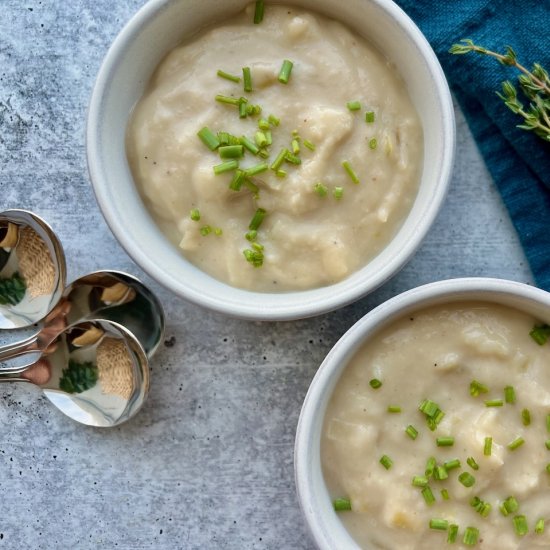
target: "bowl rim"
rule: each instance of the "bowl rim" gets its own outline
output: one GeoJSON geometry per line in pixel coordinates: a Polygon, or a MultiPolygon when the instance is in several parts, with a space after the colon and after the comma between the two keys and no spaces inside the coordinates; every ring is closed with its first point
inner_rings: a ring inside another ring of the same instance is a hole
{"type": "Polygon", "coordinates": [[[441,157],[438,161],[438,180],[410,234],[403,238],[401,250],[390,258],[375,272],[366,271],[368,264],[338,283],[318,288],[277,293],[267,293],[240,289],[203,274],[211,282],[207,292],[198,284],[191,284],[164,269],[146,253],[119,218],[117,210],[108,199],[108,183],[101,151],[102,132],[105,114],[105,98],[109,93],[110,77],[124,61],[126,49],[133,44],[148,25],[175,1],[171,0],[150,0],[135,13],[118,34],[107,52],[96,78],[88,108],[86,127],[86,157],[93,191],[101,211],[114,236],[132,259],[152,278],[175,294],[197,305],[228,315],[245,319],[271,321],[290,320],[315,316],[346,306],[373,291],[397,273],[411,258],[421,244],[440,210],[450,184],[456,145],[454,110],[449,87],[439,61],[424,35],[406,13],[391,0],[361,0],[375,5],[393,19],[399,29],[416,46],[430,76],[434,95],[438,100],[441,138],[444,143],[441,157]]]}
{"type": "Polygon", "coordinates": [[[326,487],[321,489],[315,486],[315,475],[321,473],[319,449],[322,423],[327,405],[333,390],[349,361],[364,342],[384,326],[405,315],[431,305],[471,300],[498,303],[508,303],[508,307],[520,309],[523,305],[527,311],[538,308],[547,310],[550,323],[550,293],[524,283],[496,278],[472,277],[450,279],[433,282],[408,290],[389,299],[370,311],[358,321],[339,339],[326,356],[313,378],[304,400],[297,425],[294,450],[295,483],[299,504],[309,533],[321,550],[350,550],[359,548],[340,521],[332,531],[326,528],[327,516],[334,513],[329,505],[319,507],[320,494],[326,487]]]}

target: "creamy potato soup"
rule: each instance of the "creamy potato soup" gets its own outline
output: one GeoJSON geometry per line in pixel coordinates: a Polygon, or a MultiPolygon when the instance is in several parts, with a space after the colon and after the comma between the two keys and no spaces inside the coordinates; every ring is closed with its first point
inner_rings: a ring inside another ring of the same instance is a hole
{"type": "Polygon", "coordinates": [[[410,210],[416,196],[423,151],[422,127],[404,86],[391,63],[361,38],[336,21],[292,7],[266,5],[263,20],[255,25],[253,3],[240,14],[200,33],[168,54],[157,69],[143,98],[138,102],[129,125],[127,141],[128,156],[137,186],[160,228],[192,263],[216,278],[239,288],[272,292],[314,288],[338,282],[369,262],[394,236],[410,210]]]}
{"type": "Polygon", "coordinates": [[[395,322],[367,341],[346,368],[332,396],[324,422],[321,453],[323,470],[338,516],[362,548],[397,550],[477,547],[498,550],[550,548],[550,354],[550,343],[544,343],[549,328],[533,329],[536,320],[516,310],[486,303],[462,303],[426,309],[395,322]]]}

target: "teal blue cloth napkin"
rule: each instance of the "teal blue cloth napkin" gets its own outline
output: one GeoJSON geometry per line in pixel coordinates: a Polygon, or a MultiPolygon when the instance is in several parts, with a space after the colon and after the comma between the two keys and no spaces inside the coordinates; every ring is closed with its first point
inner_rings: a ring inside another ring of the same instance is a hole
{"type": "Polygon", "coordinates": [[[516,70],[502,65],[494,59],[474,53],[454,55],[448,53],[450,46],[465,37],[489,49],[503,53],[508,44],[517,52],[519,62],[530,69],[535,61],[550,71],[550,0],[395,0],[423,32],[438,56],[451,88],[465,115],[475,139],[513,221],[538,286],[550,292],[550,145],[533,134],[517,128],[522,120],[506,108],[495,92],[500,91],[502,80],[516,81],[516,70]]]}

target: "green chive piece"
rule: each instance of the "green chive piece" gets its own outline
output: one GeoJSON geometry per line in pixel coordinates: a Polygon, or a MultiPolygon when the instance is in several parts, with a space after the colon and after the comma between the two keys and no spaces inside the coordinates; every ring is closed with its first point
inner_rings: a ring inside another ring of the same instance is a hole
{"type": "Polygon", "coordinates": [[[328,188],[320,182],[319,182],[314,185],[314,191],[321,197],[326,197],[328,193],[328,188]]]}
{"type": "Polygon", "coordinates": [[[220,103],[228,104],[237,106],[243,103],[240,98],[230,97],[232,96],[227,96],[219,95],[219,94],[215,96],[215,100],[220,103]]]}
{"type": "Polygon", "coordinates": [[[443,466],[436,466],[435,470],[434,471],[434,479],[441,481],[442,481],[448,478],[448,473],[445,467],[443,466]]]}
{"type": "Polygon", "coordinates": [[[267,163],[263,162],[264,163],[260,163],[248,168],[244,171],[246,175],[246,176],[251,177],[260,173],[267,171],[269,167],[267,163]]]}
{"type": "Polygon", "coordinates": [[[479,466],[473,457],[468,457],[467,460],[467,464],[474,470],[479,470],[479,466]]]}
{"type": "Polygon", "coordinates": [[[548,414],[546,418],[546,422],[547,432],[549,432],[550,434],[550,414],[548,414]]]}
{"type": "Polygon", "coordinates": [[[247,115],[257,115],[261,114],[262,110],[261,106],[259,105],[248,105],[246,109],[247,115]]]}
{"type": "Polygon", "coordinates": [[[202,236],[206,236],[210,234],[213,230],[211,226],[209,225],[207,225],[200,228],[200,232],[202,236]]]}
{"type": "Polygon", "coordinates": [[[196,134],[206,146],[212,151],[213,151],[219,147],[220,143],[219,139],[216,136],[208,127],[204,127],[196,134]]]}
{"type": "Polygon", "coordinates": [[[442,530],[447,530],[449,525],[448,521],[443,519],[436,518],[432,518],[429,522],[429,526],[431,529],[442,530]]]}
{"type": "Polygon", "coordinates": [[[315,146],[312,142],[306,139],[304,139],[303,142],[304,146],[311,150],[312,151],[314,151],[316,147],[315,146]]]}
{"type": "Polygon", "coordinates": [[[217,72],[217,76],[229,80],[233,82],[238,83],[240,82],[240,77],[233,75],[222,70],[218,70],[217,72]]]}
{"type": "Polygon", "coordinates": [[[437,413],[439,410],[439,406],[434,402],[428,399],[424,399],[419,406],[419,410],[429,417],[434,417],[437,413]]]}
{"type": "Polygon", "coordinates": [[[436,445],[439,447],[444,447],[453,446],[454,444],[454,437],[450,436],[446,436],[448,437],[442,437],[436,438],[436,445]]]}
{"type": "Polygon", "coordinates": [[[258,208],[249,224],[249,230],[258,230],[266,215],[266,211],[262,208],[258,208]]]}
{"type": "Polygon", "coordinates": [[[260,148],[266,146],[267,144],[267,139],[265,135],[262,131],[257,131],[254,136],[255,142],[260,148]]]}
{"type": "Polygon", "coordinates": [[[293,67],[293,63],[290,61],[285,59],[283,62],[278,78],[279,82],[286,84],[288,83],[291,72],[293,67]]]}
{"type": "Polygon", "coordinates": [[[545,445],[548,450],[550,450],[550,439],[548,440],[546,440],[545,445]]]}
{"type": "Polygon", "coordinates": [[[335,187],[333,190],[333,195],[336,200],[341,200],[343,196],[344,192],[344,191],[343,187],[335,187]]]}
{"type": "Polygon", "coordinates": [[[298,139],[293,139],[291,143],[291,146],[293,154],[298,155],[296,154],[300,153],[300,145],[298,139]]]}
{"type": "Polygon", "coordinates": [[[271,113],[268,117],[268,122],[273,126],[279,126],[280,122],[280,119],[273,115],[271,113]]]}
{"type": "Polygon", "coordinates": [[[435,502],[435,498],[431,489],[428,485],[422,489],[421,493],[427,505],[430,506],[435,502]]]}
{"type": "Polygon", "coordinates": [[[231,190],[238,191],[240,190],[244,181],[245,175],[245,173],[241,170],[237,169],[231,182],[230,183],[229,187],[231,190]]]}
{"type": "Polygon", "coordinates": [[[283,147],[273,162],[270,166],[271,169],[275,171],[279,170],[279,169],[285,160],[286,154],[289,153],[288,149],[284,148],[283,147]]]}
{"type": "Polygon", "coordinates": [[[223,234],[223,230],[221,228],[217,227],[215,228],[214,229],[214,234],[217,236],[221,236],[223,234]]]}
{"type": "Polygon", "coordinates": [[[361,103],[358,101],[351,101],[346,103],[347,107],[350,111],[356,111],[361,109],[361,103]]]}
{"type": "Polygon", "coordinates": [[[191,220],[195,221],[199,221],[201,217],[200,212],[198,209],[192,209],[190,212],[190,216],[191,220]]]}
{"type": "Polygon", "coordinates": [[[428,478],[424,476],[414,476],[412,480],[412,485],[418,487],[426,487],[428,484],[428,478]]]}
{"type": "Polygon", "coordinates": [[[509,404],[514,404],[516,401],[515,389],[511,386],[507,386],[504,388],[505,402],[509,404]]]}
{"type": "Polygon", "coordinates": [[[264,14],[264,0],[257,0],[255,4],[254,20],[254,24],[258,24],[262,22],[264,14]]]}
{"type": "Polygon", "coordinates": [[[534,532],[537,534],[543,534],[544,532],[545,524],[545,520],[542,518],[538,520],[535,525],[534,532]]]}
{"type": "Polygon", "coordinates": [[[272,145],[272,135],[270,130],[266,130],[264,133],[266,140],[266,146],[272,145]]]}
{"type": "Polygon", "coordinates": [[[505,516],[507,516],[511,513],[515,513],[519,508],[519,504],[516,499],[512,495],[502,502],[500,506],[501,513],[505,516]]]}
{"type": "Polygon", "coordinates": [[[524,444],[525,441],[524,440],[522,437],[518,437],[507,445],[508,447],[511,451],[515,450],[524,444]]]}
{"type": "Polygon", "coordinates": [[[416,439],[418,435],[418,431],[412,425],[408,425],[405,430],[405,432],[410,438],[414,440],[416,439]]]}
{"type": "Polygon", "coordinates": [[[478,512],[483,518],[487,518],[491,511],[492,507],[490,503],[482,501],[479,497],[475,496],[470,502],[471,506],[475,508],[476,512],[478,512]]]}
{"type": "Polygon", "coordinates": [[[286,177],[287,173],[285,170],[282,170],[280,169],[276,171],[276,176],[282,178],[286,177]]]}
{"type": "Polygon", "coordinates": [[[359,184],[359,179],[357,175],[351,166],[348,160],[342,162],[342,166],[351,179],[355,184],[359,184]]]}
{"type": "Polygon", "coordinates": [[[382,386],[382,382],[379,380],[375,378],[369,381],[369,386],[370,384],[371,388],[376,389],[380,388],[382,386]]]}
{"type": "Polygon", "coordinates": [[[254,250],[258,251],[262,251],[266,248],[264,246],[256,242],[253,242],[251,245],[254,250]]]}
{"type": "Polygon", "coordinates": [[[258,122],[258,126],[260,130],[265,131],[269,130],[270,129],[270,125],[268,121],[268,120],[261,118],[258,122]]]}
{"type": "Polygon", "coordinates": [[[392,467],[393,463],[392,459],[388,456],[387,455],[383,455],[380,459],[380,461],[379,461],[386,470],[388,470],[392,467]]]}
{"type": "Polygon", "coordinates": [[[369,140],[369,148],[372,150],[376,149],[377,145],[377,139],[375,138],[373,138],[369,140]]]}
{"type": "Polygon", "coordinates": [[[239,105],[239,117],[242,118],[247,118],[245,117],[249,114],[247,110],[247,106],[245,102],[240,102],[239,105]]]}
{"type": "Polygon", "coordinates": [[[468,546],[473,546],[477,543],[479,535],[479,531],[477,528],[473,527],[467,527],[464,534],[463,539],[463,543],[468,546]]]}
{"type": "Polygon", "coordinates": [[[488,393],[489,389],[486,385],[476,380],[473,380],[470,384],[470,395],[476,397],[481,393],[488,393]]]}
{"type": "Polygon", "coordinates": [[[252,242],[256,240],[257,236],[257,230],[250,230],[245,234],[245,238],[249,241],[252,242]]]}
{"type": "Polygon", "coordinates": [[[447,542],[452,544],[452,543],[456,542],[457,537],[459,528],[457,524],[451,524],[449,527],[447,542]]]}
{"type": "Polygon", "coordinates": [[[243,146],[253,154],[256,155],[259,153],[259,147],[253,142],[248,138],[242,135],[241,140],[242,146],[243,146]]]}
{"type": "Polygon", "coordinates": [[[402,410],[400,406],[390,405],[389,405],[387,409],[388,412],[391,413],[401,413],[401,409],[402,410]]]}
{"type": "Polygon", "coordinates": [[[523,409],[521,413],[522,421],[523,425],[525,426],[529,426],[531,423],[531,418],[530,411],[527,409],[523,409]]]}
{"type": "Polygon", "coordinates": [[[213,167],[214,172],[217,176],[218,175],[225,172],[233,170],[238,168],[239,164],[237,160],[229,160],[213,167]]]}
{"type": "Polygon", "coordinates": [[[447,489],[443,489],[440,491],[443,500],[450,500],[450,497],[447,489]]]}
{"type": "Polygon", "coordinates": [[[525,515],[518,515],[513,518],[513,522],[516,533],[519,536],[525,536],[528,532],[528,526],[527,521],[525,515]]]}
{"type": "Polygon", "coordinates": [[[492,437],[485,437],[484,444],[484,455],[487,456],[491,456],[492,450],[492,437]]]}
{"type": "Polygon", "coordinates": [[[263,252],[251,249],[243,249],[243,254],[248,262],[251,263],[254,268],[258,268],[262,266],[264,258],[263,252]]]}
{"type": "Polygon", "coordinates": [[[226,132],[218,132],[217,136],[220,144],[220,146],[225,146],[230,144],[230,134],[226,132]]]}
{"type": "Polygon", "coordinates": [[[285,161],[293,164],[298,165],[302,163],[301,159],[289,151],[287,149],[287,152],[284,157],[285,161]]]}
{"type": "Polygon", "coordinates": [[[436,460],[434,457],[430,457],[427,461],[425,472],[426,477],[430,477],[433,476],[436,466],[436,460]]]}
{"type": "Polygon", "coordinates": [[[475,483],[475,477],[471,475],[471,474],[467,472],[462,472],[458,477],[459,482],[465,486],[466,487],[472,487],[475,483]]]}
{"type": "Polygon", "coordinates": [[[244,150],[243,145],[229,145],[225,146],[218,147],[218,151],[221,159],[225,159],[238,158],[242,158],[244,155],[244,150]]]}
{"type": "Polygon", "coordinates": [[[444,466],[447,471],[461,467],[461,463],[459,459],[457,458],[456,458],[451,460],[444,463],[444,466]]]}
{"type": "Polygon", "coordinates": [[[546,324],[542,324],[540,325],[536,325],[529,333],[532,338],[535,342],[541,346],[545,344],[550,336],[550,326],[546,324]]]}
{"type": "Polygon", "coordinates": [[[367,111],[365,114],[365,121],[368,123],[373,123],[375,120],[375,113],[372,111],[367,111]]]}
{"type": "Polygon", "coordinates": [[[342,498],[338,498],[333,501],[333,507],[335,511],[347,511],[351,510],[351,503],[350,499],[342,498]]]}
{"type": "Polygon", "coordinates": [[[488,407],[502,407],[503,405],[503,400],[499,399],[492,399],[494,400],[489,400],[485,401],[485,406],[488,407]]]}
{"type": "Polygon", "coordinates": [[[244,91],[247,92],[252,92],[252,81],[250,67],[242,67],[244,91]]]}

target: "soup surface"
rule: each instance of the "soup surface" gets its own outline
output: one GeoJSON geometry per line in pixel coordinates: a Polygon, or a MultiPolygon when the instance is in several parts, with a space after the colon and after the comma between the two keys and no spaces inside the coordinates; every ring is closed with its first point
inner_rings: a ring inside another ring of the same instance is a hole
{"type": "Polygon", "coordinates": [[[541,345],[530,335],[536,320],[516,310],[487,303],[460,303],[423,310],[390,324],[365,343],[346,368],[334,392],[325,417],[321,448],[323,472],[330,492],[339,508],[352,508],[337,513],[354,539],[364,548],[395,550],[476,547],[500,550],[550,548],[550,514],[550,343],[541,345]]]}
{"type": "Polygon", "coordinates": [[[254,4],[240,14],[200,33],[168,54],[157,69],[142,99],[136,106],[128,128],[127,151],[136,184],[160,228],[188,260],[213,277],[240,288],[271,292],[316,288],[338,282],[369,262],[395,235],[410,210],[417,192],[423,147],[422,128],[403,84],[392,65],[364,40],[336,21],[292,7],[267,5],[262,23],[253,24],[254,4]]]}

